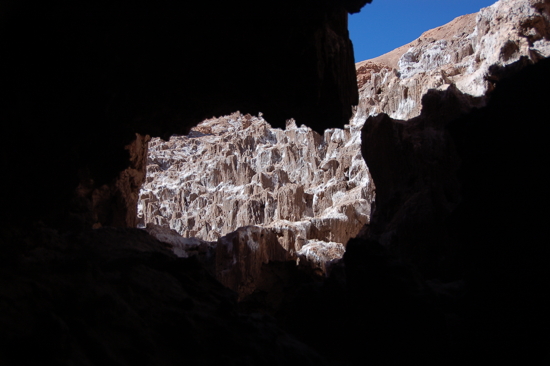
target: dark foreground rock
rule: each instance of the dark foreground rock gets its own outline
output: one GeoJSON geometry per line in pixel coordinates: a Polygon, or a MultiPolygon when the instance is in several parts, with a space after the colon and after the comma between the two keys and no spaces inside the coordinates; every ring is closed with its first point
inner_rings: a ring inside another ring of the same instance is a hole
{"type": "MultiPolygon", "coordinates": [[[[63,237],[50,229],[39,228],[26,235],[15,233],[17,244],[35,246],[23,251],[19,247],[13,254],[11,263],[3,264],[0,277],[0,363],[4,365],[211,365],[215,364],[240,365],[323,364],[323,360],[310,348],[278,328],[270,317],[258,314],[245,315],[237,313],[236,294],[225,288],[206,272],[195,258],[185,259],[176,257],[158,241],[141,229],[102,229],[63,237]]],[[[3,233],[3,241],[14,239],[14,234],[3,233]]]]}
{"type": "MultiPolygon", "coordinates": [[[[547,86],[550,82],[550,60],[545,59],[514,74],[516,65],[501,70],[511,76],[497,83],[486,107],[468,112],[461,110],[461,100],[468,97],[455,90],[428,93],[423,100],[423,113],[418,117],[406,122],[394,120],[386,116],[372,117],[366,122],[363,132],[363,154],[377,187],[377,208],[372,218],[367,237],[382,244],[391,256],[414,268],[436,290],[446,292],[457,281],[464,281],[464,292],[451,313],[446,313],[444,337],[437,336],[439,329],[429,324],[442,324],[436,320],[416,323],[421,317],[406,313],[415,307],[414,301],[392,297],[391,290],[381,291],[377,308],[392,321],[390,338],[399,337],[403,328],[414,330],[409,336],[416,341],[424,338],[424,346],[434,344],[418,356],[439,352],[438,342],[446,339],[451,351],[442,353],[446,362],[452,361],[460,365],[478,357],[489,362],[527,362],[536,364],[541,360],[548,360],[547,348],[549,323],[545,314],[549,304],[546,288],[548,248],[544,241],[544,228],[549,216],[546,208],[550,202],[546,189],[550,183],[545,167],[550,166],[547,138],[548,129],[547,86]],[[403,318],[391,316],[393,309],[403,303],[411,304],[397,311],[403,318]]],[[[348,273],[348,284],[358,281],[350,290],[356,298],[368,294],[367,288],[375,273],[367,276],[365,272],[373,271],[366,254],[359,251],[354,255],[348,245],[348,259],[352,259],[358,269],[348,273]]],[[[381,345],[373,348],[377,353],[384,347],[373,327],[373,332],[366,330],[364,342],[381,345]]],[[[355,307],[354,315],[367,323],[371,316],[353,300],[355,307]]],[[[403,355],[399,362],[407,363],[408,358],[403,355]]],[[[390,329],[380,323],[379,328],[390,329]]]]}

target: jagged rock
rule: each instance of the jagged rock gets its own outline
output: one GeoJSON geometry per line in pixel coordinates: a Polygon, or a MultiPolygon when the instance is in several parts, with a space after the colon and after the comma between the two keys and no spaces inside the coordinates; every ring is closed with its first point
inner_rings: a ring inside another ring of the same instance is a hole
{"type": "Polygon", "coordinates": [[[385,113],[396,119],[409,119],[420,115],[422,106],[421,99],[429,89],[445,90],[453,85],[462,93],[481,98],[471,100],[471,105],[464,105],[463,108],[479,107],[485,103],[485,94],[492,90],[495,81],[501,77],[499,70],[523,59],[523,63],[533,63],[550,55],[550,2],[546,0],[501,0],[475,14],[464,15],[443,26],[425,32],[417,40],[379,57],[356,64],[360,94],[359,116],[367,116],[385,113]]]}
{"type": "Polygon", "coordinates": [[[318,241],[310,241],[300,249],[297,253],[301,263],[304,263],[315,271],[319,271],[321,274],[330,272],[326,269],[330,268],[331,263],[342,258],[344,254],[345,250],[344,246],[342,244],[338,243],[318,241]]]}
{"type": "Polygon", "coordinates": [[[426,32],[417,40],[376,59],[357,64],[361,81],[361,102],[352,123],[362,127],[362,152],[377,185],[377,208],[372,219],[369,235],[412,261],[426,273],[433,271],[444,271],[453,267],[454,245],[443,228],[446,219],[460,203],[460,186],[457,174],[461,159],[457,153],[446,128],[447,124],[489,101],[500,78],[504,79],[531,63],[535,63],[550,54],[546,52],[550,37],[550,0],[507,0],[500,1],[476,14],[462,16],[443,26],[426,32]],[[395,120],[406,117],[407,121],[395,120]]]}
{"type": "MultiPolygon", "coordinates": [[[[298,128],[293,120],[288,122],[286,130],[274,129],[261,117],[244,116],[237,112],[229,116],[207,120],[198,125],[189,136],[174,136],[168,141],[154,139],[150,142],[147,181],[141,190],[138,211],[142,225],[153,224],[171,228],[187,238],[195,237],[208,241],[215,241],[224,246],[232,238],[222,238],[241,227],[262,226],[266,237],[275,238],[268,247],[275,245],[289,252],[281,258],[295,258],[295,254],[309,239],[345,244],[369,219],[371,203],[374,197],[374,186],[360,152],[360,134],[358,129],[349,126],[344,130],[330,129],[322,136],[304,126],[298,128]]],[[[280,258],[268,255],[252,266],[280,258]]],[[[230,283],[226,275],[219,275],[223,283],[230,283]]],[[[253,244],[263,248],[264,241],[253,244]]],[[[236,289],[246,284],[229,286],[236,289]]],[[[225,270],[218,266],[217,274],[225,270]]]]}

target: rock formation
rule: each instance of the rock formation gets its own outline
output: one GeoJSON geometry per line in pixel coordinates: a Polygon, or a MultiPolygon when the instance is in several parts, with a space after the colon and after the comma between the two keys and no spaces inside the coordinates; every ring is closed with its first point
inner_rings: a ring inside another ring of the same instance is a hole
{"type": "Polygon", "coordinates": [[[325,262],[340,257],[348,240],[356,235],[364,224],[368,224],[375,188],[360,152],[360,129],[355,126],[348,126],[344,129],[327,129],[322,137],[306,126],[297,127],[293,120],[289,120],[285,130],[274,129],[261,117],[237,114],[203,121],[187,136],[174,136],[168,141],[154,139],[150,142],[146,181],[141,190],[138,208],[139,219],[144,226],[158,225],[175,230],[186,238],[194,237],[206,241],[218,241],[218,256],[216,273],[221,281],[242,294],[252,289],[249,278],[257,278],[262,264],[273,260],[302,259],[302,266],[311,256],[313,266],[324,271],[325,262]],[[249,246],[248,251],[259,251],[253,255],[245,254],[239,246],[249,246]],[[230,279],[229,272],[239,272],[230,279]]]}
{"type": "Polygon", "coordinates": [[[223,286],[205,271],[198,260],[179,258],[153,237],[138,229],[102,228],[69,237],[61,235],[50,229],[30,227],[24,235],[16,235],[15,240],[30,240],[37,235],[43,246],[29,250],[24,255],[7,262],[3,255],[0,273],[0,326],[0,363],[4,365],[107,365],[177,365],[182,363],[211,365],[220,364],[245,364],[280,365],[291,360],[295,363],[313,365],[326,364],[315,351],[279,329],[272,318],[258,314],[253,315],[237,314],[236,295],[223,286]],[[34,344],[33,352],[27,351],[28,344],[34,344]]]}
{"type": "Polygon", "coordinates": [[[264,262],[298,258],[324,273],[325,263],[342,253],[347,241],[358,233],[361,225],[367,223],[374,188],[359,151],[360,132],[367,119],[363,135],[363,150],[384,186],[378,199],[377,224],[369,231],[384,244],[401,250],[418,265],[426,270],[443,265],[436,257],[448,257],[445,235],[438,228],[460,201],[455,173],[460,163],[448,141],[443,126],[463,113],[485,104],[498,79],[546,56],[549,43],[547,1],[501,1],[475,14],[462,16],[443,26],[426,32],[418,39],[383,56],[357,64],[357,77],[361,98],[354,117],[345,130],[327,130],[322,138],[303,126],[298,128],[290,121],[285,131],[271,129],[263,119],[239,114],[204,121],[188,136],[174,137],[169,141],[154,140],[151,145],[147,182],[141,192],[139,215],[143,224],[152,224],[173,228],[183,236],[218,242],[220,254],[227,262],[217,260],[216,273],[221,281],[241,294],[250,293],[264,262]],[[410,234],[415,237],[415,245],[401,245],[410,234]],[[407,123],[394,123],[390,118],[407,118],[407,123]],[[258,259],[258,263],[243,264],[243,258],[258,259]],[[517,52],[507,53],[513,44],[518,44],[517,52]],[[228,239],[223,236],[244,227],[228,239]],[[254,256],[244,253],[252,250],[260,251],[254,256]],[[431,159],[429,169],[423,160],[427,157],[431,159]],[[243,228],[251,225],[260,226],[264,229],[243,228]],[[423,105],[423,118],[412,119],[420,114],[423,105]],[[232,270],[227,263],[238,263],[232,270]],[[288,255],[281,254],[279,244],[288,255]]]}
{"type": "Polygon", "coordinates": [[[293,121],[288,123],[286,130],[273,129],[264,119],[236,113],[229,116],[204,121],[195,128],[189,136],[172,137],[169,141],[154,139],[150,143],[146,182],[142,187],[138,209],[138,214],[143,224],[152,223],[174,229],[184,237],[193,237],[213,241],[243,226],[254,225],[269,227],[288,237],[286,246],[297,251],[310,239],[344,243],[358,232],[357,226],[367,223],[374,191],[368,170],[360,153],[360,138],[357,130],[328,129],[323,136],[304,126],[298,128],[293,121]]]}
{"type": "Polygon", "coordinates": [[[452,86],[462,93],[481,98],[471,101],[472,105],[463,105],[464,110],[485,104],[485,95],[491,91],[496,81],[503,76],[502,69],[521,60],[522,64],[533,63],[550,56],[550,34],[549,3],[543,0],[524,0],[520,1],[499,1],[475,14],[464,15],[443,26],[427,31],[414,41],[382,56],[356,64],[360,99],[359,110],[367,116],[385,113],[392,118],[406,120],[420,115],[422,106],[422,97],[431,89],[443,91],[452,86]]]}
{"type": "Polygon", "coordinates": [[[469,96],[442,91],[428,93],[423,99],[422,115],[407,121],[394,120],[384,114],[368,117],[363,130],[363,154],[377,187],[376,204],[365,239],[348,243],[345,256],[347,293],[350,298],[351,335],[369,329],[362,337],[349,337],[350,346],[355,356],[375,360],[382,364],[408,364],[412,358],[430,364],[462,364],[480,356],[503,363],[548,360],[547,347],[548,335],[540,336],[550,326],[546,314],[548,306],[547,279],[548,248],[544,239],[544,223],[550,219],[546,207],[550,204],[546,190],[550,182],[545,170],[550,163],[547,139],[548,110],[544,106],[549,98],[546,86],[550,81],[550,59],[544,59],[498,81],[485,106],[466,113],[461,112],[462,100],[468,101],[469,96]],[[403,351],[399,354],[392,351],[396,348],[403,351]],[[369,343],[368,351],[361,347],[369,343]]]}

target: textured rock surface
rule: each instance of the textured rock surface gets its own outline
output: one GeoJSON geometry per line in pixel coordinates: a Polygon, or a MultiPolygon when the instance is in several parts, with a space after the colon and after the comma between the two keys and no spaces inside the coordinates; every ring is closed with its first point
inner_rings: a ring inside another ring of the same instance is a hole
{"type": "MultiPolygon", "coordinates": [[[[343,129],[330,129],[322,136],[304,126],[298,128],[292,120],[288,122],[286,130],[274,129],[262,118],[236,113],[230,116],[204,121],[188,136],[173,137],[168,141],[154,139],[150,144],[147,180],[141,191],[138,212],[143,225],[150,223],[172,228],[185,237],[195,237],[209,241],[215,241],[240,227],[254,225],[263,227],[263,231],[288,253],[290,258],[311,240],[345,244],[368,222],[374,189],[369,172],[360,153],[360,130],[353,126],[343,129]]],[[[259,262],[275,259],[268,255],[259,262]]]]}
{"type": "Polygon", "coordinates": [[[348,295],[351,299],[351,335],[368,329],[362,336],[349,339],[357,357],[380,360],[381,364],[407,364],[413,359],[431,364],[465,364],[469,359],[482,357],[503,363],[548,361],[547,342],[548,316],[547,275],[548,247],[544,239],[545,222],[549,220],[547,187],[550,183],[545,167],[550,165],[547,132],[550,71],[550,59],[544,59],[498,81],[485,107],[461,114],[461,102],[469,96],[439,91],[428,93],[421,115],[408,121],[395,120],[383,114],[368,118],[363,129],[363,153],[377,187],[377,200],[367,235],[368,240],[349,242],[344,255],[348,295]],[[430,288],[422,302],[437,296],[438,309],[432,312],[426,304],[401,307],[402,302],[410,304],[423,297],[410,296],[426,286],[430,288]],[[462,290],[451,296],[427,281],[414,284],[419,275],[425,279],[436,279],[448,289],[463,281],[462,290]],[[399,263],[413,264],[409,273],[383,268],[399,263]],[[409,351],[398,354],[391,351],[396,348],[409,351]],[[371,345],[366,351],[360,348],[365,344],[371,345]]]}
{"type": "MultiPolygon", "coordinates": [[[[279,315],[285,328],[329,356],[335,365],[391,364],[452,365],[471,364],[473,359],[492,364],[550,365],[548,349],[548,247],[547,243],[549,174],[548,115],[550,60],[543,60],[498,83],[486,107],[462,115],[450,137],[439,114],[456,115],[457,106],[470,97],[439,91],[428,96],[426,113],[435,114],[411,121],[406,129],[401,121],[374,119],[368,150],[369,167],[377,184],[377,207],[370,226],[387,247],[361,241],[348,244],[344,268],[335,266],[327,281],[296,288],[297,267],[291,262],[267,264],[261,289],[267,292],[276,284],[282,291],[265,295],[267,304],[284,303],[279,315]],[[416,265],[424,262],[462,262],[462,267],[421,273],[432,281],[422,281],[416,265]],[[462,161],[460,173],[446,168],[455,157],[462,161]],[[396,249],[418,248],[416,257],[396,249]],[[453,187],[453,179],[459,180],[463,190],[453,187]],[[443,246],[455,250],[436,252],[443,246]],[[281,300],[282,293],[295,294],[281,300]]],[[[7,108],[0,109],[9,129],[2,146],[7,185],[1,192],[14,198],[16,205],[4,205],[0,244],[0,365],[180,365],[184,359],[188,364],[267,365],[320,365],[321,360],[274,325],[269,316],[237,314],[234,296],[207,275],[199,263],[176,258],[143,232],[133,229],[101,229],[90,232],[59,233],[46,227],[34,231],[28,220],[47,217],[53,203],[60,207],[78,184],[74,172],[86,164],[99,187],[125,169],[116,152],[136,137],[133,133],[121,139],[120,126],[128,123],[132,102],[115,112],[117,103],[129,96],[119,87],[131,78],[119,78],[118,70],[134,70],[158,81],[151,69],[131,69],[128,58],[117,59],[77,37],[47,17],[34,28],[18,54],[8,45],[5,55],[23,63],[10,62],[4,70],[13,74],[17,83],[4,83],[7,108]],[[72,52],[61,52],[49,60],[45,56],[61,44],[68,45],[72,52]],[[31,122],[42,123],[41,128],[33,129],[31,122]],[[78,56],[91,61],[82,65],[78,56]]],[[[170,135],[180,123],[177,114],[153,101],[148,105],[150,113],[170,117],[164,125],[155,120],[157,131],[170,135]]],[[[159,89],[133,82],[127,88],[158,93],[159,89]]],[[[214,87],[207,83],[207,92],[192,94],[204,102],[214,87]]],[[[162,89],[158,99],[165,100],[175,89],[162,89]]],[[[259,91],[248,83],[242,83],[251,95],[259,91]]],[[[29,20],[10,29],[24,31],[29,20]]],[[[259,57],[261,67],[272,72],[259,57]]],[[[216,72],[212,78],[223,80],[216,72]]]]}
{"type": "MultiPolygon", "coordinates": [[[[475,14],[464,15],[443,26],[425,32],[418,39],[387,54],[356,64],[360,91],[360,110],[368,116],[384,113],[395,119],[409,119],[419,115],[422,107],[421,99],[429,89],[445,90],[453,84],[460,92],[476,97],[483,97],[493,88],[495,81],[502,77],[501,69],[522,59],[522,63],[533,63],[550,55],[550,3],[546,0],[501,0],[475,14]]],[[[462,108],[479,106],[485,103],[485,99],[481,98],[462,108]]]]}
{"type": "Polygon", "coordinates": [[[370,227],[370,236],[413,261],[424,271],[451,269],[457,257],[447,231],[442,229],[447,218],[461,201],[460,180],[457,174],[461,160],[448,133],[447,124],[489,101],[499,79],[505,79],[531,63],[541,62],[550,41],[550,1],[505,0],[500,1],[476,14],[465,15],[443,26],[426,32],[417,40],[378,58],[358,64],[361,101],[353,121],[355,125],[365,124],[362,133],[362,151],[377,185],[377,208],[370,227]],[[518,44],[517,52],[507,53],[512,44],[518,44]],[[439,84],[433,82],[442,80],[442,74],[446,81],[439,84]]]}
{"type": "MultiPolygon", "coordinates": [[[[436,63],[452,49],[431,53],[444,43],[436,39],[426,46],[416,62],[410,60],[407,78],[391,77],[398,94],[381,88],[379,98],[368,99],[358,108],[357,123],[365,119],[362,138],[362,152],[377,187],[376,206],[364,238],[348,243],[345,256],[347,294],[351,298],[352,334],[369,329],[364,335],[350,340],[352,350],[360,350],[355,354],[390,364],[404,364],[427,357],[430,364],[461,364],[479,356],[503,363],[548,360],[547,336],[537,336],[548,327],[546,294],[548,247],[544,241],[543,222],[548,221],[548,176],[544,173],[550,156],[546,142],[550,75],[550,59],[541,57],[547,55],[549,1],[501,1],[479,13],[474,29],[479,37],[466,60],[479,55],[479,70],[467,68],[448,79],[452,82],[426,92],[421,97],[422,107],[411,112],[399,106],[407,82],[414,80],[430,83],[430,72],[445,69],[449,64],[425,72],[415,66],[427,67],[430,54],[436,63]],[[406,297],[427,290],[423,302],[434,295],[443,301],[434,312],[425,304],[399,309],[401,303],[413,304],[406,297]],[[366,102],[386,108],[389,116],[369,108],[366,102]],[[413,265],[407,271],[389,269],[397,264],[413,265]],[[396,101],[393,107],[375,104],[384,99],[396,101]],[[400,356],[391,352],[395,348],[405,350],[400,356]],[[480,78],[483,68],[487,74],[487,81],[480,78]],[[371,345],[366,351],[360,348],[365,344],[371,345]]],[[[454,29],[465,29],[467,16],[426,34],[444,34],[454,29]]],[[[364,67],[365,79],[371,83],[391,74],[379,69],[364,67]]],[[[378,58],[399,68],[397,53],[406,54],[409,46],[378,58]]],[[[453,36],[450,40],[460,49],[464,40],[453,36]]],[[[366,82],[360,94],[366,95],[366,82]]]]}
{"type": "Polygon", "coordinates": [[[340,243],[328,242],[330,243],[315,241],[310,241],[300,249],[297,253],[301,263],[306,262],[304,264],[320,274],[328,273],[331,264],[343,257],[346,248],[340,243]]]}
{"type": "Polygon", "coordinates": [[[142,230],[104,228],[111,225],[134,226],[137,191],[143,176],[144,141],[135,134],[168,137],[175,133],[183,134],[206,117],[240,111],[274,113],[273,125],[298,114],[323,126],[347,123],[357,97],[352,50],[347,31],[347,11],[358,11],[365,1],[339,0],[276,2],[266,11],[265,4],[249,0],[197,2],[162,0],[145,4],[108,4],[81,2],[2,2],[0,32],[2,48],[0,86],[3,139],[0,147],[3,171],[0,201],[0,365],[175,365],[183,362],[196,365],[240,365],[323,364],[316,354],[286,335],[268,317],[237,314],[234,294],[206,274],[202,266],[192,259],[178,259],[142,230]]]}

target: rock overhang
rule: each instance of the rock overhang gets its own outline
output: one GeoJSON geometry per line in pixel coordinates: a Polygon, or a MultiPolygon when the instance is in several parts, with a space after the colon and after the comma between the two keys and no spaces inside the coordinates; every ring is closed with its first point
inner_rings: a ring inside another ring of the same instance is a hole
{"type": "MultiPolygon", "coordinates": [[[[18,179],[3,182],[5,192],[27,191],[29,197],[16,202],[10,197],[3,197],[2,205],[8,209],[3,221],[21,216],[61,227],[90,226],[97,218],[97,213],[85,214],[91,206],[97,206],[90,195],[106,186],[101,195],[109,198],[99,206],[110,207],[121,199],[112,184],[129,165],[128,145],[135,139],[135,133],[166,138],[173,134],[184,134],[203,119],[230,113],[237,109],[255,114],[261,111],[276,125],[283,127],[286,119],[294,117],[321,132],[326,128],[345,124],[351,115],[351,108],[358,100],[351,42],[347,32],[347,13],[359,10],[367,1],[308,0],[275,2],[269,7],[254,0],[180,3],[173,1],[162,1],[146,5],[113,4],[107,7],[99,4],[59,2],[29,6],[32,2],[17,2],[6,8],[2,28],[5,53],[3,61],[2,91],[7,107],[1,114],[6,127],[3,153],[21,158],[6,160],[6,168],[18,179]],[[40,174],[43,189],[35,196],[34,173],[40,174]],[[85,194],[75,198],[74,190],[80,185],[88,187],[79,191],[85,194]],[[49,165],[61,172],[53,176],[47,173],[49,165]],[[22,135],[27,141],[25,149],[16,142],[22,135]]],[[[122,211],[115,220],[110,212],[101,216],[101,225],[126,225],[122,211]]]]}

